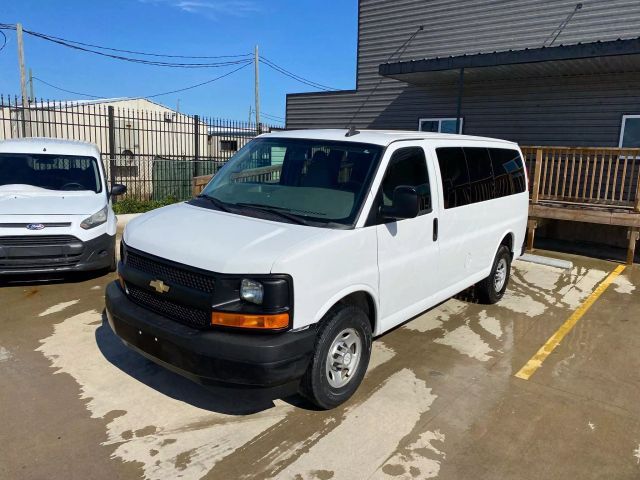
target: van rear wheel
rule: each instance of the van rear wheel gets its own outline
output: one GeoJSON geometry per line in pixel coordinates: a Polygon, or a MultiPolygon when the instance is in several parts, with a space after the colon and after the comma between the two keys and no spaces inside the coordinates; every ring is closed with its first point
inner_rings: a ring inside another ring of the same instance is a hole
{"type": "Polygon", "coordinates": [[[476,292],[481,303],[490,304],[495,304],[502,298],[507,288],[510,276],[511,260],[511,253],[507,247],[502,245],[496,254],[490,275],[476,285],[476,292]]]}
{"type": "Polygon", "coordinates": [[[372,336],[371,326],[367,315],[360,309],[354,306],[342,305],[330,310],[322,321],[316,342],[313,358],[300,384],[300,393],[320,408],[325,409],[331,409],[347,401],[357,389],[363,378],[369,362],[371,352],[372,336]]]}

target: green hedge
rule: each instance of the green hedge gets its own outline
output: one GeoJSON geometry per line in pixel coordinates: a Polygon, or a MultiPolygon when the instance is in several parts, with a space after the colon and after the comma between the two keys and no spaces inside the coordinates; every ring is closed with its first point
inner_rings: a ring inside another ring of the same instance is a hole
{"type": "Polygon", "coordinates": [[[139,200],[130,198],[126,198],[118,200],[113,205],[114,214],[121,214],[142,213],[178,202],[178,198],[170,196],[162,200],[139,200]]]}

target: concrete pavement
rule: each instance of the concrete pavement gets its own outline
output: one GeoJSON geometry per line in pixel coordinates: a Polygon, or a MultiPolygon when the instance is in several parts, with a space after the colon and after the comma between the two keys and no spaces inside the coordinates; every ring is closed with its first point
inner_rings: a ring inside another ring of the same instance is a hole
{"type": "Polygon", "coordinates": [[[115,277],[83,278],[64,283],[13,284],[0,290],[0,478],[104,479],[129,478],[169,479],[286,478],[320,479],[387,478],[493,479],[640,478],[640,303],[638,266],[626,269],[595,303],[529,381],[513,377],[615,267],[614,263],[567,255],[555,255],[574,262],[571,271],[517,261],[507,295],[497,306],[478,305],[464,293],[376,340],[370,370],[355,397],[344,406],[329,412],[318,412],[297,396],[272,400],[255,393],[226,389],[206,389],[158,367],[123,346],[103,319],[104,286],[115,277]]]}

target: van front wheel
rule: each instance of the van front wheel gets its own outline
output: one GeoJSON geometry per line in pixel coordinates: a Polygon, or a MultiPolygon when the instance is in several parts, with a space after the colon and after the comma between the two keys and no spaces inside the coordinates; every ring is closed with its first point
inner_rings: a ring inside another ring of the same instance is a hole
{"type": "Polygon", "coordinates": [[[476,285],[476,291],[480,302],[487,304],[495,304],[502,298],[507,288],[510,275],[511,261],[511,253],[507,247],[502,245],[496,254],[490,275],[476,285]]]}
{"type": "Polygon", "coordinates": [[[367,316],[361,309],[353,306],[341,305],[331,310],[322,321],[319,331],[312,360],[306,372],[301,381],[300,393],[320,408],[325,409],[331,409],[341,404],[350,398],[359,386],[365,374],[370,358],[372,339],[371,325],[367,316]]]}

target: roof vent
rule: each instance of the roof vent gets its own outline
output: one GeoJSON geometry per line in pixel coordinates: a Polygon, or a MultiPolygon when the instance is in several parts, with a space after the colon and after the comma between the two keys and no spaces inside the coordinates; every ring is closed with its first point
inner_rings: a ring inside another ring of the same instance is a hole
{"type": "Polygon", "coordinates": [[[348,127],[348,131],[345,136],[345,137],[349,137],[354,136],[360,133],[360,131],[356,130],[355,126],[353,125],[352,125],[348,127]]]}

